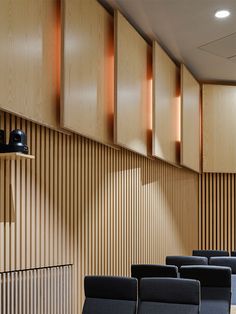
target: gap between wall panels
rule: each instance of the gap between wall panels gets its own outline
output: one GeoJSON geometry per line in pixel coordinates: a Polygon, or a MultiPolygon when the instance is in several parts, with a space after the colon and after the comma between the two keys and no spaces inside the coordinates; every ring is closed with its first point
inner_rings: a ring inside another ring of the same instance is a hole
{"type": "Polygon", "coordinates": [[[74,134],[66,135],[6,113],[1,113],[1,127],[8,132],[13,129],[20,128],[26,131],[31,154],[35,155],[35,161],[0,161],[0,271],[21,269],[73,263],[73,276],[74,313],[81,313],[83,301],[83,279],[85,274],[99,274],[130,275],[130,264],[135,263],[163,263],[167,254],[191,254],[191,250],[198,247],[198,174],[185,169],[178,169],[158,160],[153,161],[124,149],[117,151],[74,134]]]}

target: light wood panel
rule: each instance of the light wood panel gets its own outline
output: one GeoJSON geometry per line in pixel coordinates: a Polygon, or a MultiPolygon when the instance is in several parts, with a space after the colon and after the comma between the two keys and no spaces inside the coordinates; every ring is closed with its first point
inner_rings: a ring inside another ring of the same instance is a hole
{"type": "Polygon", "coordinates": [[[2,126],[6,131],[18,127],[27,132],[30,151],[35,156],[35,160],[26,161],[0,160],[0,272],[3,271],[73,263],[73,277],[74,313],[80,313],[84,296],[83,279],[85,274],[99,274],[130,275],[130,263],[164,263],[166,255],[191,254],[192,249],[198,247],[198,175],[190,171],[173,167],[159,160],[154,161],[126,150],[117,151],[74,134],[71,136],[60,133],[8,114],[2,114],[1,119],[2,126]]]}
{"type": "Polygon", "coordinates": [[[228,86],[204,84],[203,87],[203,172],[220,173],[236,173],[236,146],[234,145],[236,136],[236,126],[235,122],[236,110],[236,86],[228,86]]]}
{"type": "Polygon", "coordinates": [[[200,114],[201,116],[200,107],[201,102],[200,97],[200,85],[186,67],[182,63],[181,68],[181,165],[185,166],[197,172],[200,172],[200,157],[201,153],[200,144],[200,114]]]}
{"type": "Polygon", "coordinates": [[[236,249],[236,214],[235,216],[236,208],[236,174],[231,174],[207,173],[200,176],[199,177],[199,245],[201,249],[223,249],[231,251],[236,249]]]}
{"type": "Polygon", "coordinates": [[[56,267],[35,269],[16,271],[0,273],[0,312],[3,314],[24,314],[28,313],[41,314],[51,314],[55,313],[68,314],[72,314],[72,266],[70,265],[65,265],[56,267]]]}
{"type": "Polygon", "coordinates": [[[113,138],[114,93],[114,64],[113,31],[113,18],[96,0],[64,0],[62,8],[63,20],[63,40],[62,44],[63,48],[62,67],[62,87],[61,112],[61,122],[63,127],[67,129],[106,144],[113,144],[113,138]]]}
{"type": "Polygon", "coordinates": [[[54,0],[37,0],[39,1],[26,0],[16,1],[6,0],[1,1],[0,20],[0,91],[0,108],[6,111],[11,112],[42,124],[55,128],[59,128],[59,112],[58,89],[57,83],[58,79],[59,63],[58,54],[59,26],[59,11],[58,2],[54,0]]]}
{"type": "Polygon", "coordinates": [[[119,145],[146,156],[151,152],[151,132],[152,126],[151,124],[152,92],[151,48],[141,36],[129,23],[122,15],[119,11],[115,11],[115,18],[115,82],[115,142],[119,145]]]}
{"type": "Polygon", "coordinates": [[[153,155],[163,160],[172,164],[179,164],[180,160],[180,94],[179,69],[155,40],[153,43],[153,155]]]}

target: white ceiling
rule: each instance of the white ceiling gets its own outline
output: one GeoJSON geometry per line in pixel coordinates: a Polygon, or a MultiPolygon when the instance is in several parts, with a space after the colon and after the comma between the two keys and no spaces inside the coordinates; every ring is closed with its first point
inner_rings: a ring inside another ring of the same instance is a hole
{"type": "Polygon", "coordinates": [[[236,83],[236,65],[234,52],[236,45],[236,0],[101,0],[114,8],[119,8],[124,15],[146,36],[151,39],[156,39],[176,61],[185,63],[200,81],[216,81],[236,83]],[[215,11],[223,8],[231,11],[230,17],[224,20],[219,20],[214,17],[215,11]],[[230,38],[223,38],[233,34],[230,38]]]}

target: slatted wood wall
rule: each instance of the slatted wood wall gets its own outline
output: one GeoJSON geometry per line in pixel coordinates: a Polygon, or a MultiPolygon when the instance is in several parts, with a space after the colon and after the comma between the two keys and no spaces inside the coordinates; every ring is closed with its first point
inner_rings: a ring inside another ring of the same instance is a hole
{"type": "Polygon", "coordinates": [[[83,279],[85,274],[109,274],[130,275],[130,263],[163,263],[166,254],[190,254],[192,249],[198,247],[198,175],[188,170],[175,168],[161,161],[149,159],[123,149],[115,150],[74,134],[70,135],[55,131],[5,113],[1,113],[1,127],[8,131],[15,128],[21,128],[27,132],[30,151],[36,157],[35,161],[0,161],[0,271],[73,263],[73,275],[74,313],[81,313],[83,298],[83,279]]]}
{"type": "Polygon", "coordinates": [[[72,286],[72,265],[65,265],[63,266],[37,269],[14,271],[10,272],[0,273],[0,313],[5,314],[24,314],[28,313],[35,314],[51,314],[55,313],[66,314],[72,314],[72,300],[71,296],[72,286]]]}
{"type": "Polygon", "coordinates": [[[235,212],[236,208],[236,175],[234,174],[205,173],[199,176],[199,247],[203,249],[221,249],[232,250],[236,249],[236,235],[235,231],[236,221],[236,216],[235,212]]]}

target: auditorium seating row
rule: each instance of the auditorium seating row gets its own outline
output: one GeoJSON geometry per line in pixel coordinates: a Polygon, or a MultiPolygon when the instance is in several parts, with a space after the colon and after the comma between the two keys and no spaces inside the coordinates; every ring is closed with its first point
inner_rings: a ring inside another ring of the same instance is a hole
{"type": "Polygon", "coordinates": [[[131,274],[132,278],[122,277],[96,276],[89,276],[85,277],[85,301],[83,309],[83,314],[152,314],[156,313],[169,314],[173,313],[180,314],[193,314],[197,313],[206,314],[229,314],[231,303],[236,304],[235,290],[236,290],[235,280],[236,276],[236,257],[230,256],[223,251],[202,251],[202,256],[200,251],[193,251],[193,256],[167,256],[166,261],[166,265],[131,265],[131,274]]]}
{"type": "MultiPolygon", "coordinates": [[[[151,314],[157,313],[168,314],[176,313],[177,314],[213,314],[229,314],[231,302],[231,269],[228,267],[206,266],[182,266],[180,269],[180,278],[162,277],[151,277],[142,278],[142,268],[139,266],[139,274],[136,269],[136,274],[138,278],[91,276],[85,277],[85,295],[86,297],[83,310],[83,314],[151,314]]],[[[174,275],[173,270],[175,266],[162,266],[163,271],[165,268],[165,274],[170,270],[169,276],[174,275]]],[[[135,268],[133,264],[132,272],[135,268]]],[[[146,265],[142,265],[143,269],[146,265]]],[[[177,272],[177,266],[176,270],[175,277],[177,272]]]]}
{"type": "Polygon", "coordinates": [[[193,280],[174,278],[147,278],[141,279],[139,301],[137,301],[137,279],[133,278],[117,277],[95,277],[85,277],[85,295],[86,297],[83,310],[83,314],[148,314],[160,313],[165,314],[171,313],[182,314],[196,314],[200,313],[200,284],[198,280],[193,280]]]}

